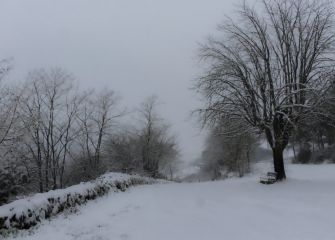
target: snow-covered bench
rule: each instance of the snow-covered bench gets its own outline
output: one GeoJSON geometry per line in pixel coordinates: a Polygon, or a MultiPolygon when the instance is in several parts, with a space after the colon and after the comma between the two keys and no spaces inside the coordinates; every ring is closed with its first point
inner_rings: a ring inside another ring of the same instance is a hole
{"type": "Polygon", "coordinates": [[[264,174],[260,177],[260,183],[265,184],[272,184],[276,182],[277,178],[277,173],[275,172],[266,172],[268,173],[264,174]]]}

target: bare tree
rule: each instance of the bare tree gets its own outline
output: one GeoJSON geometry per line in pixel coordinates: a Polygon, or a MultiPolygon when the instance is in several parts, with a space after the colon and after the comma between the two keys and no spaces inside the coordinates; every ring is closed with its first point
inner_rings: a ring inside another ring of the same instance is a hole
{"type": "Polygon", "coordinates": [[[13,136],[13,126],[17,119],[17,114],[16,114],[19,102],[20,95],[21,95],[19,91],[15,90],[12,86],[4,83],[3,80],[9,72],[11,68],[11,64],[9,59],[5,59],[0,61],[0,106],[1,111],[0,118],[0,146],[9,142],[9,143],[16,139],[14,134],[13,136]]]}
{"type": "Polygon", "coordinates": [[[334,42],[333,5],[327,1],[301,0],[264,0],[260,3],[263,7],[262,13],[244,4],[238,11],[238,21],[229,19],[218,27],[224,38],[211,38],[201,49],[201,57],[208,62],[208,71],[198,81],[196,86],[206,99],[206,106],[200,110],[202,118],[206,124],[220,121],[224,119],[229,122],[240,121],[249,127],[245,129],[234,129],[240,131],[254,131],[265,133],[267,140],[273,151],[274,169],[279,180],[286,179],[283,157],[283,152],[296,126],[307,116],[313,116],[317,117],[320,113],[317,108],[326,99],[325,94],[329,88],[333,71],[334,42]]]}
{"type": "Polygon", "coordinates": [[[119,118],[125,114],[124,110],[118,109],[119,98],[113,91],[109,90],[105,90],[93,95],[93,92],[91,92],[92,97],[87,99],[87,100],[81,109],[77,119],[81,128],[80,142],[79,144],[82,151],[83,156],[82,157],[88,161],[88,165],[91,170],[99,172],[99,168],[102,167],[101,163],[101,159],[102,145],[105,139],[106,135],[110,134],[112,130],[112,126],[116,126],[119,118]]]}
{"type": "MultiPolygon", "coordinates": [[[[19,155],[25,163],[26,166],[29,172],[33,171],[32,175],[37,169],[37,178],[40,192],[44,192],[43,168],[43,164],[42,151],[43,147],[42,132],[42,104],[40,96],[41,94],[36,82],[33,82],[31,88],[28,95],[22,97],[19,112],[20,121],[21,123],[22,135],[20,139],[20,145],[22,144],[19,155]],[[35,163],[31,165],[29,159],[30,159],[35,163]]],[[[48,171],[46,168],[45,170],[46,174],[48,171]]]]}
{"type": "Polygon", "coordinates": [[[153,153],[153,149],[154,130],[155,126],[154,125],[158,120],[155,110],[155,108],[157,104],[157,97],[153,96],[152,96],[143,102],[141,107],[139,111],[144,125],[141,134],[143,147],[142,148],[142,155],[143,169],[146,171],[152,172],[153,171],[158,170],[158,166],[157,166],[156,161],[158,159],[154,159],[153,153]],[[157,168],[155,170],[155,165],[157,168]]]}
{"type": "Polygon", "coordinates": [[[78,112],[79,103],[83,100],[74,91],[72,84],[72,76],[62,69],[56,68],[49,71],[43,70],[35,70],[30,73],[24,87],[23,95],[20,102],[19,115],[22,131],[20,140],[22,145],[17,149],[21,154],[23,160],[27,159],[34,163],[31,167],[32,170],[37,169],[37,177],[39,184],[39,191],[43,192],[51,187],[55,189],[63,186],[63,178],[66,162],[69,152],[69,146],[79,132],[76,128],[74,119],[78,112]]]}
{"type": "Polygon", "coordinates": [[[13,86],[12,84],[5,81],[6,76],[10,71],[11,67],[11,63],[10,59],[0,60],[0,110],[1,108],[0,117],[0,205],[8,202],[11,196],[16,194],[20,190],[26,176],[25,175],[24,167],[16,161],[16,158],[12,158],[13,149],[17,144],[18,135],[15,129],[18,123],[17,114],[20,96],[20,91],[13,86]]]}
{"type": "Polygon", "coordinates": [[[159,170],[163,168],[163,165],[168,165],[168,163],[176,159],[178,155],[177,145],[174,137],[169,134],[169,126],[165,124],[162,118],[160,118],[157,112],[158,100],[157,96],[151,96],[144,101],[141,106],[139,110],[139,118],[142,124],[142,126],[139,132],[140,140],[142,147],[141,153],[143,166],[143,170],[151,175],[151,176],[156,177],[159,175],[159,170]]]}
{"type": "Polygon", "coordinates": [[[86,97],[85,95],[76,94],[66,99],[66,111],[65,120],[61,126],[60,124],[61,135],[60,142],[62,151],[58,154],[61,162],[59,175],[60,181],[60,188],[64,187],[64,174],[65,170],[66,162],[72,153],[73,153],[72,146],[75,145],[75,139],[80,135],[81,129],[79,125],[75,121],[79,113],[80,108],[86,97]]]}

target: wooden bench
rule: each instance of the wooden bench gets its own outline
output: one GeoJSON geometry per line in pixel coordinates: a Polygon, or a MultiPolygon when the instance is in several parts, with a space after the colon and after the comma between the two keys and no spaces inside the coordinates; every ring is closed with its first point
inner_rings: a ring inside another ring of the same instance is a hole
{"type": "Polygon", "coordinates": [[[276,182],[277,180],[277,173],[275,172],[267,172],[267,173],[261,176],[260,179],[260,183],[265,184],[272,184],[276,182]]]}

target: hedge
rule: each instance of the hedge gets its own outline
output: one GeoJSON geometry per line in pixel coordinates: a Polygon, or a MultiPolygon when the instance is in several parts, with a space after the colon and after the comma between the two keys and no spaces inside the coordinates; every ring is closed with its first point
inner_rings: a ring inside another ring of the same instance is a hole
{"type": "Polygon", "coordinates": [[[110,173],[104,175],[93,181],[72,186],[64,189],[54,190],[44,193],[35,194],[34,196],[18,200],[0,207],[0,236],[17,230],[28,229],[36,225],[44,219],[48,219],[62,212],[66,209],[71,209],[104,195],[111,191],[124,191],[128,188],[135,185],[156,183],[158,181],[153,179],[136,175],[131,175],[116,173],[110,173]]]}

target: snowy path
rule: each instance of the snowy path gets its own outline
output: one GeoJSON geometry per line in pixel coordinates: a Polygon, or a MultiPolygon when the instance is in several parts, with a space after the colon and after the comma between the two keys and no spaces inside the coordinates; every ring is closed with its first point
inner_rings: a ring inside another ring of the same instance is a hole
{"type": "Polygon", "coordinates": [[[214,239],[265,240],[279,239],[292,240],[317,240],[335,239],[335,165],[309,166],[298,166],[290,165],[287,173],[295,178],[282,183],[269,186],[258,184],[256,176],[242,179],[233,179],[225,181],[187,184],[168,184],[136,187],[124,193],[113,193],[108,196],[88,204],[76,215],[60,216],[50,222],[46,222],[35,231],[33,235],[20,237],[19,239],[54,240],[128,240],[210,240],[214,239]]]}

